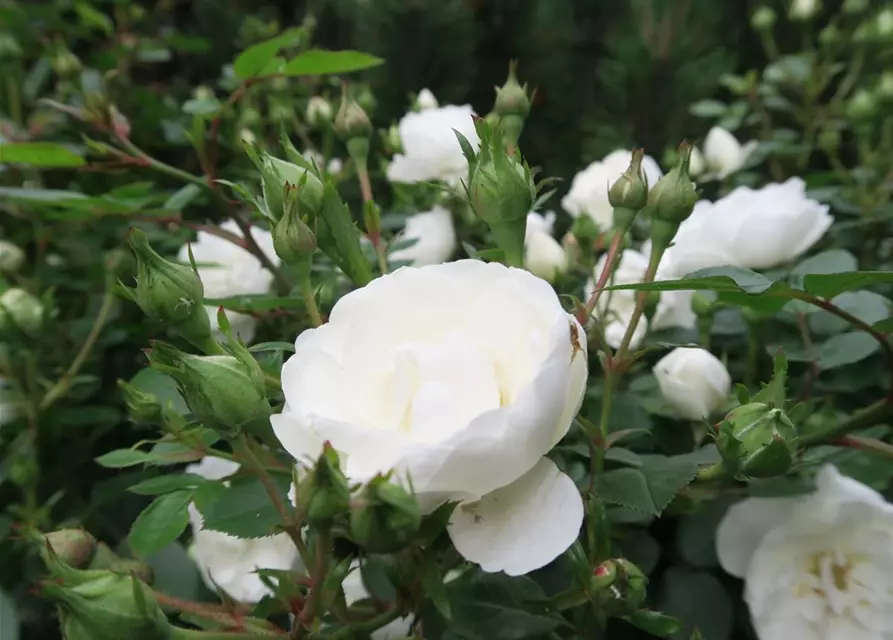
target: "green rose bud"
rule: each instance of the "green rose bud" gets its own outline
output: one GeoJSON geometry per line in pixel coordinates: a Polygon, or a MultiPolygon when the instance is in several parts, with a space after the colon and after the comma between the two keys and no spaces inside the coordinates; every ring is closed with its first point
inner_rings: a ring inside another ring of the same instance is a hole
{"type": "Polygon", "coordinates": [[[155,369],[172,377],[177,381],[180,392],[195,417],[207,427],[214,429],[226,437],[245,431],[265,437],[271,411],[267,398],[263,372],[255,359],[228,355],[198,356],[181,352],[172,346],[161,342],[154,342],[149,355],[150,365],[155,369]]]}
{"type": "Polygon", "coordinates": [[[274,249],[279,257],[287,264],[294,265],[304,265],[309,274],[310,261],[317,247],[316,237],[304,221],[302,221],[298,213],[298,196],[300,187],[286,185],[286,205],[284,214],[276,224],[273,231],[273,239],[274,249]]]}
{"type": "Polygon", "coordinates": [[[690,144],[683,142],[679,149],[678,161],[675,167],[662,177],[651,190],[648,197],[648,202],[653,208],[654,218],[678,225],[688,218],[691,214],[698,196],[689,174],[689,167],[692,149],[690,144]]]}
{"type": "Polygon", "coordinates": [[[97,550],[97,542],[91,534],[81,529],[64,529],[51,532],[43,535],[40,550],[45,562],[51,566],[52,560],[49,554],[54,553],[58,560],[77,569],[82,569],[89,566],[97,550]]]}
{"type": "Polygon", "coordinates": [[[508,155],[500,135],[481,120],[477,122],[477,129],[481,140],[480,153],[475,154],[464,138],[459,138],[469,162],[469,177],[466,187],[469,203],[475,214],[487,223],[499,248],[504,251],[508,265],[523,267],[524,244],[527,217],[536,198],[536,189],[529,167],[522,161],[518,152],[508,155]]]}
{"type": "Polygon", "coordinates": [[[610,616],[618,616],[627,614],[640,608],[645,599],[648,580],[644,574],[637,566],[625,559],[619,558],[603,562],[594,569],[590,585],[595,602],[603,612],[610,616]]]}
{"type": "Polygon", "coordinates": [[[17,288],[12,288],[7,290],[0,295],[0,335],[11,334],[17,330],[33,338],[39,335],[43,324],[44,314],[44,308],[42,303],[39,299],[23,289],[17,288]]]}
{"type": "Polygon", "coordinates": [[[342,140],[347,141],[356,138],[368,139],[372,130],[371,123],[366,112],[357,101],[352,98],[345,84],[342,94],[340,106],[334,120],[335,131],[342,140]]]}
{"type": "Polygon", "coordinates": [[[629,167],[609,188],[608,195],[609,202],[614,209],[613,214],[613,226],[619,232],[624,233],[629,230],[638,212],[648,203],[648,183],[641,166],[645,150],[637,149],[632,152],[632,158],[629,167]]]}
{"type": "Polygon", "coordinates": [[[140,390],[123,380],[118,380],[117,384],[123,395],[128,414],[132,421],[137,422],[159,423],[162,419],[162,407],[159,398],[153,394],[147,393],[140,390]]]}
{"type": "Polygon", "coordinates": [[[846,106],[846,113],[848,117],[854,120],[867,120],[873,117],[877,111],[877,101],[872,92],[866,89],[858,89],[850,98],[846,106]]]}
{"type": "Polygon", "coordinates": [[[81,72],[82,66],[80,59],[67,48],[64,44],[58,43],[55,54],[51,58],[51,65],[56,74],[62,78],[75,76],[81,72]]]}
{"type": "Polygon", "coordinates": [[[524,118],[530,113],[531,102],[527,92],[527,84],[522,85],[518,82],[516,74],[517,61],[510,61],[507,80],[502,87],[496,87],[496,96],[493,111],[502,117],[513,116],[524,118]]]}
{"type": "Polygon", "coordinates": [[[717,446],[725,464],[732,470],[745,477],[760,478],[779,476],[788,471],[793,463],[797,448],[797,434],[796,427],[782,410],[760,402],[755,402],[740,406],[730,412],[720,424],[716,440],[717,446]]]}
{"type": "Polygon", "coordinates": [[[297,493],[298,509],[304,513],[304,519],[314,527],[329,527],[334,519],[348,512],[350,505],[350,493],[346,478],[341,470],[339,457],[336,451],[326,442],[322,453],[309,475],[300,483],[297,493]]]}
{"type": "Polygon", "coordinates": [[[414,497],[399,485],[390,483],[387,476],[378,476],[366,485],[358,498],[358,504],[350,513],[350,530],[355,542],[372,553],[393,553],[407,546],[419,531],[422,517],[418,504],[414,497]]]}
{"type": "Polygon", "coordinates": [[[44,596],[58,603],[63,636],[67,640],[119,640],[126,637],[135,640],[170,640],[173,636],[173,629],[149,588],[135,577],[106,571],[80,571],[76,582],[47,580],[41,584],[44,596]]]}
{"type": "Polygon", "coordinates": [[[0,240],[0,272],[7,273],[16,273],[20,269],[24,262],[26,257],[24,251],[16,245],[10,242],[4,240],[0,240]]]}
{"type": "Polygon", "coordinates": [[[278,159],[265,153],[260,161],[260,167],[262,175],[263,198],[269,215],[276,222],[283,216],[287,202],[286,200],[287,192],[292,188],[297,188],[297,200],[299,214],[303,216],[307,215],[311,216],[316,214],[322,206],[324,186],[322,182],[317,175],[306,167],[278,159]]]}
{"type": "Polygon", "coordinates": [[[209,319],[203,307],[204,291],[202,283],[197,273],[192,267],[173,263],[163,258],[151,248],[145,233],[133,228],[127,239],[137,259],[137,285],[131,296],[148,317],[176,329],[190,342],[201,348],[209,342],[211,332],[209,319]]]}
{"type": "Polygon", "coordinates": [[[821,128],[818,137],[818,144],[821,149],[832,153],[836,152],[840,145],[841,141],[841,134],[840,130],[832,125],[828,125],[821,128]]]}
{"type": "Polygon", "coordinates": [[[109,546],[102,542],[98,542],[94,555],[87,568],[91,570],[106,570],[125,575],[133,575],[147,584],[152,584],[154,577],[154,573],[151,566],[143,562],[131,559],[123,558],[114,552],[109,546]]]}
{"type": "Polygon", "coordinates": [[[757,9],[751,17],[751,26],[758,31],[770,31],[775,25],[777,17],[775,12],[770,7],[764,6],[757,9]]]}

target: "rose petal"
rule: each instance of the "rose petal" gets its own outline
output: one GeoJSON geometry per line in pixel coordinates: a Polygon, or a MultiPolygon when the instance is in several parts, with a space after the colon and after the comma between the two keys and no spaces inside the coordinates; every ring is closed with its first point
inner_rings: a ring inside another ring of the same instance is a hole
{"type": "Polygon", "coordinates": [[[513,483],[486,495],[478,503],[458,505],[447,528],[456,548],[463,557],[480,565],[485,572],[503,571],[511,576],[524,575],[551,562],[571,546],[578,536],[584,513],[583,504],[578,490],[571,479],[560,471],[552,461],[544,458],[526,474],[513,483]]]}
{"type": "Polygon", "coordinates": [[[720,564],[726,572],[740,578],[745,576],[752,557],[768,532],[788,519],[793,509],[803,498],[748,498],[730,508],[721,521],[716,534],[716,550],[720,564]]]}

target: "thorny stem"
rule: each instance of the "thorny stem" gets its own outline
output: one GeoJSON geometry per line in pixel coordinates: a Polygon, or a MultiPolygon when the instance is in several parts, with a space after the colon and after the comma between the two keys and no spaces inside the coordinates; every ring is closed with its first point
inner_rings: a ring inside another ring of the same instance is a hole
{"type": "Polygon", "coordinates": [[[173,597],[158,591],[154,591],[155,600],[164,608],[192,614],[215,621],[229,628],[236,629],[241,628],[243,624],[242,615],[251,612],[247,608],[240,612],[221,605],[195,602],[173,597]]]}
{"type": "Polygon", "coordinates": [[[324,589],[325,579],[329,566],[329,561],[331,553],[332,539],[330,530],[323,529],[318,532],[315,554],[315,566],[312,575],[312,588],[304,608],[300,615],[295,617],[292,629],[289,637],[295,640],[301,640],[306,636],[318,614],[324,589]]]}
{"type": "MultiPolygon", "coordinates": [[[[356,162],[357,175],[364,205],[368,205],[373,202],[373,195],[366,160],[356,162]]],[[[384,275],[389,272],[387,261],[386,246],[382,243],[380,232],[376,229],[374,233],[368,233],[367,235],[374,248],[377,258],[380,271],[384,275]]]]}
{"type": "Polygon", "coordinates": [[[582,318],[578,317],[578,321],[582,324],[586,323],[596,307],[599,298],[610,277],[613,272],[619,256],[619,249],[623,240],[622,234],[616,233],[612,240],[607,253],[605,266],[600,275],[594,289],[585,307],[585,314],[582,318]]]}
{"type": "Polygon", "coordinates": [[[874,438],[851,435],[845,435],[834,441],[831,444],[857,449],[869,453],[877,454],[889,458],[893,458],[893,445],[874,438]]]}
{"type": "MultiPolygon", "coordinates": [[[[648,292],[640,291],[637,295],[635,307],[620,346],[615,355],[618,361],[622,362],[628,351],[636,328],[644,312],[648,297],[648,292]]],[[[653,243],[652,247],[650,259],[643,281],[645,283],[653,282],[661,259],[665,250],[665,248],[653,243]]]]}
{"type": "Polygon", "coordinates": [[[301,279],[300,287],[303,299],[312,323],[314,327],[319,327],[324,323],[318,306],[316,302],[311,281],[309,275],[301,279]]]}
{"type": "Polygon", "coordinates": [[[836,440],[854,431],[866,428],[882,422],[893,416],[893,405],[885,398],[854,413],[849,419],[826,428],[802,435],[799,440],[802,447],[826,443],[832,443],[836,440]]]}

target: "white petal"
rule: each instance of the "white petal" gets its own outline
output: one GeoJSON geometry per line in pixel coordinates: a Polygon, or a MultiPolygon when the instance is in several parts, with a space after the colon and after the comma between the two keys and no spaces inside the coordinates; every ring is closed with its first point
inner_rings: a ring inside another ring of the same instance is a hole
{"type": "Polygon", "coordinates": [[[458,505],[447,528],[456,548],[463,557],[480,565],[483,570],[489,572],[503,571],[511,576],[524,575],[551,562],[565,551],[577,539],[584,514],[582,499],[578,490],[571,479],[559,471],[553,462],[544,457],[533,469],[513,483],[486,495],[478,503],[458,505]]]}
{"type": "Polygon", "coordinates": [[[752,557],[768,532],[786,521],[790,517],[793,507],[801,502],[801,498],[748,498],[730,508],[721,521],[716,534],[716,550],[720,564],[726,572],[740,578],[745,576],[752,557]]]}

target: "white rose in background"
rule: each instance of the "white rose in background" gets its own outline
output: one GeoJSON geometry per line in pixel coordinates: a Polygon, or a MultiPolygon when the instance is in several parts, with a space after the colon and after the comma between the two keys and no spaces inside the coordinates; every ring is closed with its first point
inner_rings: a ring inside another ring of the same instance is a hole
{"type": "MultiPolygon", "coordinates": [[[[343,581],[342,586],[348,607],[355,602],[370,597],[368,591],[363,582],[358,563],[354,563],[353,568],[343,581]]],[[[371,634],[371,640],[390,640],[403,639],[409,636],[412,622],[411,616],[397,619],[378,629],[371,634]]]]}
{"type": "Polygon", "coordinates": [[[732,384],[731,377],[722,362],[707,350],[700,348],[690,348],[678,347],[662,358],[653,366],[653,371],[664,399],[684,418],[691,420],[701,420],[726,407],[732,384]]]}
{"type": "Polygon", "coordinates": [[[324,98],[320,96],[313,96],[309,99],[306,111],[306,118],[308,122],[317,125],[321,125],[332,121],[334,114],[331,104],[324,98]]]}
{"type": "Polygon", "coordinates": [[[334,176],[340,173],[343,167],[342,159],[337,158],[331,158],[327,164],[325,161],[325,157],[320,153],[314,150],[308,149],[301,154],[307,161],[313,163],[322,171],[334,176]]]}
{"type": "Polygon", "coordinates": [[[416,105],[419,111],[438,108],[439,104],[434,94],[427,88],[423,88],[418,94],[416,100],[416,105]]]}
{"type": "Polygon", "coordinates": [[[297,336],[295,354],[286,361],[281,372],[285,406],[282,414],[271,416],[274,432],[287,451],[303,464],[316,459],[325,440],[341,453],[345,472],[351,482],[364,482],[393,468],[396,478],[410,480],[424,513],[447,501],[459,501],[447,530],[458,552],[487,571],[521,575],[550,563],[576,541],[583,518],[583,502],[572,480],[544,455],[565,435],[582,402],[587,375],[584,329],[563,309],[551,285],[526,271],[470,259],[416,268],[402,268],[342,297],[334,306],[328,323],[297,336]]]}
{"type": "Polygon", "coordinates": [[[714,177],[722,179],[739,170],[757,145],[755,140],[742,145],[733,134],[721,127],[715,125],[708,133],[704,143],[704,152],[703,159],[708,176],[702,178],[714,177]]]}
{"type": "MultiPolygon", "coordinates": [[[[691,308],[691,302],[694,292],[689,291],[663,292],[650,324],[643,314],[633,334],[630,345],[633,349],[639,346],[650,328],[656,330],[674,327],[689,328],[696,326],[696,317],[691,308]]],[[[611,348],[619,348],[634,311],[637,293],[631,290],[607,291],[601,294],[595,313],[605,326],[605,338],[611,348]]],[[[624,249],[609,284],[616,285],[641,283],[644,279],[648,267],[650,247],[646,244],[641,252],[630,249],[624,249]]],[[[586,284],[586,295],[591,294],[600,275],[606,264],[607,255],[602,255],[596,265],[592,277],[586,284]]],[[[655,280],[675,279],[679,276],[661,262],[655,280]]]]}
{"type": "Polygon", "coordinates": [[[474,113],[470,105],[448,105],[416,112],[409,112],[401,119],[398,128],[403,153],[395,154],[387,170],[387,177],[391,182],[410,183],[432,180],[444,180],[450,182],[456,182],[467,175],[467,162],[455,133],[454,129],[464,135],[475,149],[479,148],[480,141],[475,129],[473,117],[474,113]]]}
{"type": "MultiPolygon", "coordinates": [[[[197,238],[191,245],[192,252],[198,267],[198,272],[203,284],[205,299],[225,298],[240,295],[267,294],[274,277],[253,254],[229,241],[204,231],[198,231],[197,238]]],[[[227,311],[227,317],[234,333],[248,344],[253,339],[257,321],[251,315],[227,311]]],[[[274,250],[271,233],[253,226],[252,235],[259,246],[270,259],[278,263],[279,259],[274,250]]],[[[217,322],[217,307],[208,305],[206,309],[216,335],[221,338],[217,322]]],[[[224,230],[244,237],[235,222],[231,220],[219,225],[224,230]]],[[[178,253],[178,261],[189,264],[189,247],[185,244],[178,253]]]]}
{"type": "Polygon", "coordinates": [[[525,236],[525,247],[524,264],[525,268],[535,275],[552,283],[557,277],[568,269],[568,262],[564,247],[552,236],[555,214],[549,211],[545,216],[534,212],[528,214],[525,236]]]}
{"type": "Polygon", "coordinates": [[[446,261],[453,256],[457,247],[457,239],[451,212],[442,206],[435,206],[431,211],[415,214],[407,218],[403,231],[396,237],[395,242],[410,240],[416,240],[414,244],[392,252],[389,256],[390,260],[408,262],[413,266],[420,266],[438,264],[446,261]]]}
{"type": "Polygon", "coordinates": [[[757,635],[762,640],[887,640],[893,636],[893,507],[869,487],[842,475],[829,464],[818,473],[816,492],[808,496],[777,498],[749,498],[731,507],[719,525],[716,540],[717,554],[721,565],[729,573],[745,580],[745,597],[757,635]]]}
{"type": "Polygon", "coordinates": [[[797,258],[815,245],[833,223],[833,217],[828,213],[829,207],[807,197],[803,180],[799,178],[792,178],[783,183],[772,183],[758,190],[740,186],[723,198],[713,203],[703,200],[697,202],[691,217],[684,221],[665,257],[673,266],[676,273],[687,274],[700,269],[729,265],[753,269],[764,269],[778,266],[797,258]]]}
{"type": "Polygon", "coordinates": [[[689,174],[692,178],[696,178],[701,175],[706,171],[707,167],[705,158],[697,146],[692,145],[689,163],[689,174]]]}
{"type": "MultiPolygon", "coordinates": [[[[240,539],[221,532],[202,529],[203,519],[195,505],[190,503],[189,512],[193,541],[189,549],[189,555],[194,559],[207,586],[213,590],[219,588],[239,602],[256,603],[270,591],[255,572],[258,568],[280,570],[290,570],[298,561],[297,550],[288,534],[282,533],[258,539],[240,539]]],[[[222,458],[207,456],[198,463],[187,466],[185,471],[212,480],[219,480],[234,474],[240,468],[237,463],[222,458]]]]}
{"type": "Polygon", "coordinates": [[[821,8],[821,4],[819,0],[791,0],[788,15],[791,20],[800,21],[811,19],[821,8]]]}
{"type": "MultiPolygon", "coordinates": [[[[562,198],[561,205],[571,216],[576,217],[582,214],[588,215],[605,231],[613,225],[613,209],[608,200],[608,189],[629,167],[632,157],[632,151],[618,150],[608,154],[602,161],[592,163],[573,177],[569,193],[562,198]]],[[[663,174],[657,162],[651,157],[646,155],[643,159],[642,169],[650,187],[654,186],[663,174]]]]}

